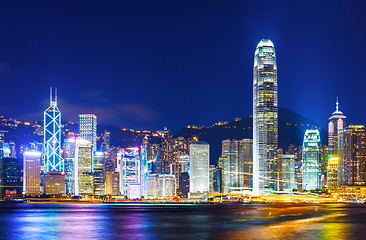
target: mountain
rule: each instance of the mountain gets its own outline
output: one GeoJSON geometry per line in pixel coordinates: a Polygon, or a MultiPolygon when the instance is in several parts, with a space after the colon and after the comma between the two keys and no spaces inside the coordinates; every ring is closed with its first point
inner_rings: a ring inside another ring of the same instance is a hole
{"type": "MultiPolygon", "coordinates": [[[[189,138],[193,136],[198,136],[200,141],[205,141],[210,144],[210,154],[211,164],[217,164],[218,159],[221,154],[221,141],[227,139],[239,139],[248,138],[252,139],[253,135],[253,120],[251,116],[241,119],[236,119],[231,122],[225,122],[217,123],[209,127],[203,127],[189,126],[183,129],[174,135],[174,137],[182,136],[186,138],[189,138]]],[[[278,113],[278,124],[279,148],[287,149],[290,144],[301,146],[306,129],[319,129],[321,138],[323,144],[327,144],[327,133],[325,129],[315,122],[296,113],[290,110],[280,107],[278,113]]]]}

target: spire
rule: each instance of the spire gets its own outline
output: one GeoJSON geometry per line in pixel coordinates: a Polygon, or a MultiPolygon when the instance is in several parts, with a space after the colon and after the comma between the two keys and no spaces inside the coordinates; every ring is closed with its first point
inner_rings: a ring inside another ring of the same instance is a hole
{"type": "Polygon", "coordinates": [[[55,102],[57,105],[57,88],[55,88],[55,102]]]}
{"type": "Polygon", "coordinates": [[[339,110],[339,103],[338,98],[337,96],[336,108],[336,112],[340,111],[339,110]]]}

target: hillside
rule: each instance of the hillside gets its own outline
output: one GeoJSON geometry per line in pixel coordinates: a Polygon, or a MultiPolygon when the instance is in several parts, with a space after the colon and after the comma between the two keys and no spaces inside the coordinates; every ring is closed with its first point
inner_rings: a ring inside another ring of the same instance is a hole
{"type": "MultiPolygon", "coordinates": [[[[211,164],[216,164],[221,153],[221,142],[225,139],[239,139],[248,138],[252,139],[253,135],[252,129],[253,125],[252,117],[248,117],[241,119],[237,119],[233,121],[214,125],[210,127],[195,128],[189,127],[191,128],[186,127],[174,135],[174,137],[181,136],[186,137],[199,136],[200,141],[205,141],[210,144],[210,154],[211,164]]],[[[319,124],[292,111],[284,108],[280,108],[278,113],[279,119],[278,125],[279,129],[279,147],[285,149],[291,144],[298,145],[298,146],[302,145],[303,137],[306,129],[312,129],[316,128],[320,130],[321,138],[323,144],[327,144],[327,133],[319,124]]]]}

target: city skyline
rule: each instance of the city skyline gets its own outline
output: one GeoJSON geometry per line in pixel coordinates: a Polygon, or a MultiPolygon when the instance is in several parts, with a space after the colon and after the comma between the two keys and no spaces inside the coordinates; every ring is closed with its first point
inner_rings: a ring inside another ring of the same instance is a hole
{"type": "Polygon", "coordinates": [[[196,3],[193,9],[190,4],[171,3],[163,6],[158,4],[140,7],[132,3],[104,7],[111,12],[107,15],[94,15],[99,6],[90,4],[82,11],[78,8],[57,7],[51,4],[16,7],[9,3],[3,4],[1,12],[5,21],[1,22],[6,38],[0,39],[0,79],[6,92],[0,96],[0,101],[9,103],[0,107],[0,113],[22,119],[39,120],[39,113],[45,108],[48,95],[43,93],[51,86],[59,88],[59,106],[65,120],[76,121],[78,113],[89,112],[101,117],[98,121],[129,128],[159,130],[166,126],[174,132],[190,124],[205,125],[251,115],[251,78],[252,53],[258,41],[263,38],[271,38],[278,49],[280,65],[279,76],[281,83],[279,104],[317,122],[326,128],[328,115],[333,109],[335,99],[338,95],[345,115],[353,117],[348,122],[365,124],[366,114],[360,105],[365,95],[363,91],[362,53],[366,50],[362,43],[365,37],[362,15],[365,4],[338,3],[329,5],[326,1],[316,5],[301,3],[286,6],[272,2],[263,7],[265,11],[254,11],[259,5],[254,3],[232,2],[221,5],[196,3]],[[352,91],[344,91],[343,82],[347,82],[352,91]],[[33,8],[39,9],[37,16],[32,13],[33,8]],[[308,98],[306,93],[311,93],[312,97],[308,98]],[[20,107],[26,101],[27,105],[20,107]]]}

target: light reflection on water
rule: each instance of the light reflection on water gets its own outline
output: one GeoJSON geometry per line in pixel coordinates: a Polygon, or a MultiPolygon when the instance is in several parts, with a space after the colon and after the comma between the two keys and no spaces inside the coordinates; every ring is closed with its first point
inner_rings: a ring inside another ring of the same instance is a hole
{"type": "Polygon", "coordinates": [[[174,239],[223,239],[227,240],[234,239],[366,239],[366,207],[360,206],[356,207],[340,205],[235,205],[227,206],[180,204],[171,205],[135,204],[33,204],[19,203],[17,204],[0,204],[0,238],[5,239],[174,239]]]}

